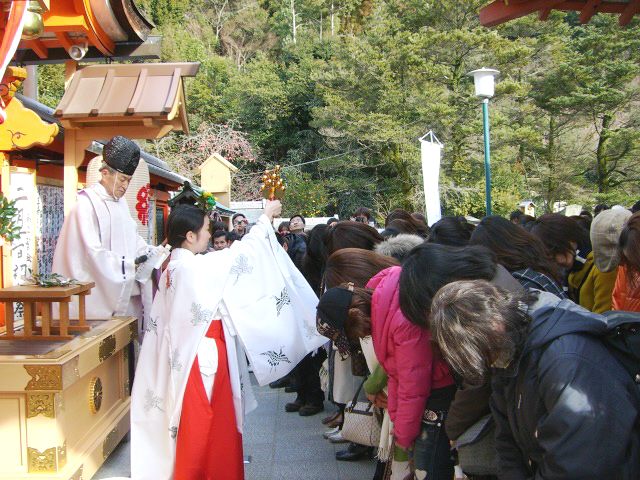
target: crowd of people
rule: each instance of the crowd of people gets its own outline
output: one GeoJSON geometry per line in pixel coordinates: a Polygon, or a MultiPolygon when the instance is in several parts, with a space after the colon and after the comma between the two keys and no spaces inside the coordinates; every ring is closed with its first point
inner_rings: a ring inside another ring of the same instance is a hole
{"type": "Polygon", "coordinates": [[[509,218],[486,216],[476,226],[463,217],[444,217],[429,227],[422,215],[398,209],[389,213],[382,228],[375,228],[372,212],[363,206],[348,220],[331,219],[308,230],[303,215],[295,215],[274,230],[272,222],[281,212],[280,201],[267,202],[264,213],[252,227],[243,214],[233,215],[231,232],[195,204],[173,207],[167,223],[167,247],[147,245],[138,235],[123,196],[139,161],[140,149],[127,138],[115,137],[105,145],[99,182],[82,190],[62,229],[54,257],[54,273],[97,284],[85,306],[90,319],[132,314],[140,320],[142,344],[133,383],[131,415],[132,479],[243,479],[242,446],[243,417],[256,406],[247,369],[247,359],[258,382],[296,393],[284,410],[304,417],[324,412],[327,399],[335,408],[324,420],[327,441],[348,444],[335,455],[338,460],[377,459],[375,479],[476,479],[639,479],[640,471],[640,201],[631,208],[600,206],[572,217],[555,213],[533,218],[516,211],[509,218]],[[159,277],[151,273],[161,265],[159,277]]]}
{"type": "MultiPolygon", "coordinates": [[[[377,458],[376,478],[470,479],[589,478],[640,478],[640,376],[633,378],[602,339],[611,330],[610,311],[640,312],[640,202],[629,209],[599,205],[593,215],[586,211],[574,217],[553,213],[534,218],[515,211],[509,220],[496,215],[483,218],[476,226],[462,217],[444,217],[429,228],[423,216],[397,209],[388,214],[382,229],[374,228],[371,212],[362,207],[347,221],[330,220],[327,225],[317,225],[308,232],[291,232],[290,223],[305,223],[301,215],[278,227],[281,243],[319,297],[317,328],[331,343],[308,356],[290,375],[270,384],[297,394],[284,408],[305,417],[323,411],[323,391],[336,409],[321,421],[329,428],[323,436],[330,442],[349,444],[335,455],[339,461],[377,458]],[[343,435],[342,427],[361,390],[379,413],[380,433],[374,445],[349,442],[353,434],[343,435]]],[[[629,315],[625,321],[637,326],[640,316],[629,315]]]]}

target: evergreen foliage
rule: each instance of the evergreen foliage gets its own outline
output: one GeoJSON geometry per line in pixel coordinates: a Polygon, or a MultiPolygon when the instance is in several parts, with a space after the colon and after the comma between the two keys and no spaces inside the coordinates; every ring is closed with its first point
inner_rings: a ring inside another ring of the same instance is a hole
{"type": "MultiPolygon", "coordinates": [[[[291,184],[287,194],[292,209],[306,214],[349,215],[358,206],[369,206],[382,213],[396,206],[418,211],[424,207],[418,138],[431,128],[444,143],[441,202],[446,214],[484,216],[484,179],[481,108],[467,72],[486,65],[502,72],[491,104],[493,198],[495,213],[506,214],[527,197],[548,212],[557,200],[591,206],[599,202],[632,204],[640,194],[638,156],[640,125],[637,106],[640,89],[640,37],[637,19],[622,29],[614,16],[596,14],[588,25],[579,25],[574,14],[553,12],[545,23],[532,15],[489,30],[479,25],[478,12],[485,0],[140,0],[138,4],[153,20],[163,38],[163,61],[201,61],[200,75],[187,83],[187,100],[194,139],[175,134],[148,147],[184,174],[194,178],[194,166],[205,160],[211,144],[236,152],[238,196],[250,197],[245,188],[265,167],[281,164],[291,184]]],[[[61,93],[62,71],[58,67],[43,67],[40,82],[44,102],[54,106],[61,93]]]]}

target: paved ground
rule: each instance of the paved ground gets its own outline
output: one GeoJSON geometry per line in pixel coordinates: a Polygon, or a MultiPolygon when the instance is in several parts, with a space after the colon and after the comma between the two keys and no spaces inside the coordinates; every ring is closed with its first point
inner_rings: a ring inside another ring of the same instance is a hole
{"type": "MultiPolygon", "coordinates": [[[[335,453],[346,445],[334,445],[323,439],[322,434],[325,430],[320,421],[326,414],[303,418],[294,413],[284,413],[284,404],[295,399],[295,394],[285,394],[283,389],[275,390],[264,387],[254,387],[260,405],[255,411],[248,415],[244,438],[245,456],[251,456],[251,463],[245,466],[245,480],[359,480],[372,478],[375,468],[375,463],[372,459],[356,462],[339,462],[335,460],[335,453]]],[[[99,480],[115,477],[126,477],[130,475],[129,443],[123,442],[114,452],[93,478],[99,480]]],[[[330,404],[326,403],[328,412],[330,404]]]]}

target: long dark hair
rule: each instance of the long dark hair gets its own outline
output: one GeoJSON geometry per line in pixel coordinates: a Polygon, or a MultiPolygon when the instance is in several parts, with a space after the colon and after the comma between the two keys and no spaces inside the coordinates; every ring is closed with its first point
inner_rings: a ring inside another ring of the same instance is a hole
{"type": "Polygon", "coordinates": [[[186,239],[186,234],[190,231],[197,233],[204,225],[206,213],[201,209],[191,205],[180,204],[173,208],[167,220],[166,229],[166,237],[171,248],[180,248],[182,244],[186,239]]]}
{"type": "Polygon", "coordinates": [[[555,213],[549,213],[541,216],[534,221],[529,231],[540,239],[547,249],[552,255],[559,254],[572,253],[576,250],[572,247],[571,242],[575,242],[579,247],[588,242],[588,232],[581,227],[575,219],[555,213]]]}
{"type": "MultiPolygon", "coordinates": [[[[359,338],[363,338],[371,335],[371,306],[373,290],[364,288],[354,287],[351,305],[348,311],[348,315],[344,326],[345,334],[350,341],[357,342],[359,338]]],[[[343,288],[349,288],[345,285],[342,285],[343,288]]]]}
{"type": "Polygon", "coordinates": [[[453,246],[466,246],[469,242],[470,237],[475,227],[462,216],[445,216],[433,224],[428,239],[428,243],[435,243],[453,246]]]}
{"type": "Polygon", "coordinates": [[[497,266],[494,255],[484,247],[454,247],[430,243],[425,243],[414,248],[404,260],[399,282],[399,300],[401,309],[406,318],[416,325],[429,328],[428,319],[433,297],[441,287],[453,281],[468,279],[478,279],[491,280],[495,275],[497,266]]]}
{"type": "MultiPolygon", "coordinates": [[[[395,209],[389,213],[389,214],[385,220],[385,228],[393,228],[392,223],[397,220],[401,220],[410,224],[412,229],[415,229],[415,233],[419,235],[426,239],[429,233],[429,228],[425,222],[415,217],[407,211],[402,209],[395,209]]],[[[414,233],[413,231],[407,231],[407,230],[403,223],[399,224],[404,226],[400,233],[414,233]]]]}
{"type": "Polygon", "coordinates": [[[326,232],[330,227],[325,224],[320,224],[313,227],[308,236],[308,242],[305,254],[301,262],[301,271],[307,281],[318,295],[322,294],[321,289],[322,279],[326,257],[324,241],[326,232]]]}
{"type": "Polygon", "coordinates": [[[364,287],[370,279],[381,271],[390,267],[399,265],[398,261],[391,257],[384,256],[368,250],[353,248],[346,248],[337,251],[331,255],[327,261],[324,274],[326,288],[332,288],[345,283],[351,282],[357,287],[364,287]]]}
{"type": "Polygon", "coordinates": [[[378,232],[375,228],[363,223],[352,221],[342,221],[334,225],[331,229],[327,230],[325,239],[326,255],[328,256],[338,250],[345,248],[360,248],[368,250],[372,250],[379,243],[383,241],[383,237],[378,232]]]}
{"type": "Polygon", "coordinates": [[[493,252],[497,258],[497,262],[503,265],[509,272],[530,268],[537,272],[545,274],[560,283],[556,267],[543,243],[535,236],[528,232],[523,228],[513,224],[508,220],[498,216],[484,217],[472,234],[469,244],[484,246],[493,252]]]}

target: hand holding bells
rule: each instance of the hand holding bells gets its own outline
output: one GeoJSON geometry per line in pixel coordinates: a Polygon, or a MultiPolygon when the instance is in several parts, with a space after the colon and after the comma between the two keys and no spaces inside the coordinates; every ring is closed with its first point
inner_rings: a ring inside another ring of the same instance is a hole
{"type": "Polygon", "coordinates": [[[281,177],[281,167],[277,164],[273,170],[266,170],[262,176],[262,184],[260,189],[264,198],[270,200],[280,200],[284,197],[286,186],[281,177]]]}

